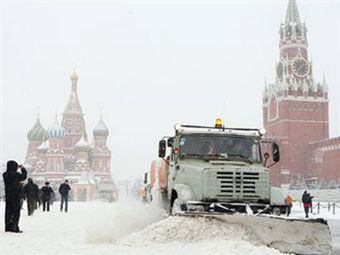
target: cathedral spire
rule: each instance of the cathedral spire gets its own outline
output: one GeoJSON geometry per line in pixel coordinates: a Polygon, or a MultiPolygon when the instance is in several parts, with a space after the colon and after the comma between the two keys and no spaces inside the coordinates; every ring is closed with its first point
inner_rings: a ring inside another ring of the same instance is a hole
{"type": "Polygon", "coordinates": [[[72,83],[71,94],[71,95],[68,102],[66,107],[65,112],[82,112],[78,97],[77,90],[77,84],[79,76],[78,75],[75,69],[76,68],[74,68],[70,78],[72,83]]]}
{"type": "Polygon", "coordinates": [[[70,78],[72,82],[72,86],[76,87],[77,86],[77,82],[79,77],[76,71],[76,69],[74,66],[72,74],[70,78]]]}
{"type": "Polygon", "coordinates": [[[301,23],[299,13],[296,2],[296,0],[289,0],[286,16],[285,23],[301,23]]]}

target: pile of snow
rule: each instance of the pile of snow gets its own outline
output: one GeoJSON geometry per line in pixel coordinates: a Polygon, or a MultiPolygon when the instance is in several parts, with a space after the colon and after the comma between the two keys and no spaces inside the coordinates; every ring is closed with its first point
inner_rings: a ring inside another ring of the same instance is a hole
{"type": "Polygon", "coordinates": [[[123,243],[130,243],[147,246],[156,243],[182,242],[189,243],[197,242],[205,240],[239,240],[252,241],[256,240],[255,236],[250,233],[252,232],[240,225],[236,224],[224,224],[219,220],[210,218],[200,217],[196,218],[192,217],[169,217],[159,222],[148,226],[141,231],[133,234],[123,240],[123,243]]]}
{"type": "Polygon", "coordinates": [[[107,245],[119,253],[126,254],[134,254],[137,250],[139,254],[173,254],[178,252],[190,254],[203,255],[216,254],[216,252],[238,255],[249,253],[256,255],[282,255],[279,251],[262,245],[247,227],[237,224],[224,224],[219,220],[211,218],[199,217],[173,217],[163,218],[163,211],[151,204],[146,204],[130,199],[128,199],[117,203],[109,210],[102,208],[96,203],[97,210],[92,211],[92,215],[86,225],[85,238],[85,242],[92,245],[107,245]],[[97,220],[91,221],[92,218],[97,220]]]}
{"type": "Polygon", "coordinates": [[[253,234],[245,227],[238,224],[223,224],[220,220],[200,217],[196,218],[184,217],[170,217],[146,227],[142,230],[119,240],[117,244],[122,245],[127,247],[126,254],[128,254],[129,249],[138,249],[139,252],[143,253],[143,251],[148,250],[148,255],[159,254],[175,254],[179,252],[182,254],[207,255],[220,254],[243,255],[249,253],[253,255],[281,255],[280,251],[264,246],[256,245],[257,240],[253,234]]]}

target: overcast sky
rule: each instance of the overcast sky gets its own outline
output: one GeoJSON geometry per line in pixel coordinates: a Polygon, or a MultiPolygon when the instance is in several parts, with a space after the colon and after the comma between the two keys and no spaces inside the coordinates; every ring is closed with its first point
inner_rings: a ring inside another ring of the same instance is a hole
{"type": "MultiPolygon", "coordinates": [[[[79,74],[78,91],[85,117],[87,133],[92,136],[92,130],[97,123],[102,110],[105,121],[110,130],[109,145],[112,151],[111,165],[113,176],[118,179],[142,174],[149,166],[150,161],[157,157],[158,141],[162,136],[172,134],[174,123],[213,125],[215,117],[223,117],[227,126],[240,127],[262,127],[262,95],[265,77],[271,83],[275,78],[275,64],[278,59],[279,25],[284,20],[288,1],[163,1],[79,2],[26,2],[2,1],[1,14],[1,162],[12,158],[23,162],[28,144],[26,135],[35,122],[38,110],[43,127],[48,128],[52,123],[57,109],[60,120],[71,91],[70,75],[74,66],[79,74]]],[[[307,24],[310,55],[313,61],[314,77],[319,81],[324,73],[329,87],[330,109],[330,136],[340,136],[340,0],[330,1],[297,1],[301,18],[307,24]]]]}

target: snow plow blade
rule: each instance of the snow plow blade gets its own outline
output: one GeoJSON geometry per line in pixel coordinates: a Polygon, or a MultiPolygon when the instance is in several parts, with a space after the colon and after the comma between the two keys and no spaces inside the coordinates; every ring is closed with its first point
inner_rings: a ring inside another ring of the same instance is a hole
{"type": "Polygon", "coordinates": [[[231,215],[218,213],[196,213],[186,212],[180,215],[183,216],[191,216],[212,217],[224,222],[243,225],[255,234],[261,244],[277,249],[281,252],[303,255],[332,255],[331,240],[331,236],[329,228],[326,221],[322,219],[306,219],[288,218],[269,215],[257,215],[235,214],[231,215]]]}

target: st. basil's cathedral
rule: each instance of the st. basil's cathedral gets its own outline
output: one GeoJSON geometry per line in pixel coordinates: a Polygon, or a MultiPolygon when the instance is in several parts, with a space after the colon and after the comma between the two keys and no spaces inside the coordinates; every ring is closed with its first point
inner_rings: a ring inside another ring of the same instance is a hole
{"type": "Polygon", "coordinates": [[[36,183],[43,185],[47,180],[55,190],[66,178],[72,186],[71,198],[76,201],[81,201],[92,200],[98,198],[104,198],[112,201],[118,199],[118,191],[111,176],[110,169],[111,152],[107,146],[107,142],[109,131],[102,118],[102,116],[92,133],[94,137],[90,145],[86,130],[83,112],[79,100],[77,91],[78,75],[74,70],[71,76],[72,87],[71,88],[71,94],[62,117],[61,124],[56,118],[53,124],[46,130],[42,125],[38,117],[32,129],[28,132],[27,137],[29,142],[25,160],[25,164],[30,174],[36,183]]]}

